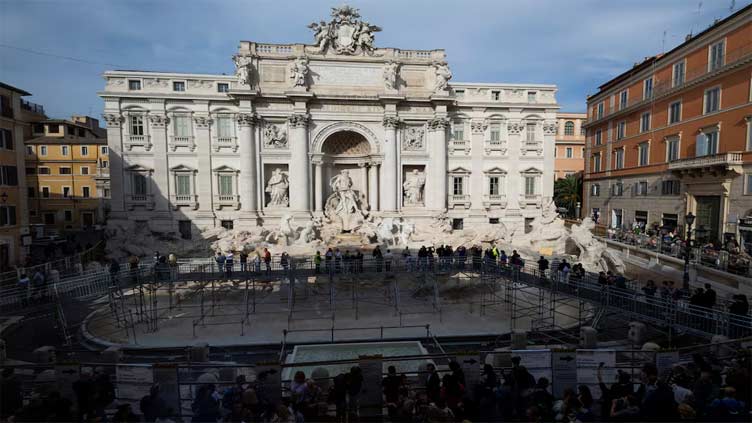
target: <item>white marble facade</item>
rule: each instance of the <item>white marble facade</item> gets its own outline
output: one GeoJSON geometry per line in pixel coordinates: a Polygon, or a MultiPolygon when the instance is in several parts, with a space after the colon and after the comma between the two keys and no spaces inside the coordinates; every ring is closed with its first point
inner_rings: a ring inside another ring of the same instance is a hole
{"type": "Polygon", "coordinates": [[[187,227],[208,228],[232,221],[234,228],[274,224],[287,213],[298,218],[324,215],[328,205],[357,203],[364,215],[429,219],[443,212],[465,224],[493,219],[508,223],[523,223],[526,218],[538,217],[553,195],[554,149],[557,106],[554,85],[450,82],[452,75],[443,50],[421,51],[374,47],[374,33],[381,29],[361,20],[355,8],[334,8],[330,20],[311,25],[316,44],[265,44],[243,41],[234,57],[234,75],[162,73],[134,71],[106,71],[104,91],[98,94],[104,99],[112,177],[111,220],[147,224],[152,230],[176,232],[187,227]],[[349,198],[335,186],[343,170],[348,176],[349,198]]]}

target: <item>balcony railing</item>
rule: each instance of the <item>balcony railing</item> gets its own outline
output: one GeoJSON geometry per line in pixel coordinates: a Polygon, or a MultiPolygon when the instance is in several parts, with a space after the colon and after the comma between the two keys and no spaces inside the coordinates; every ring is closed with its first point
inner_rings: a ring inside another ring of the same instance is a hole
{"type": "Polygon", "coordinates": [[[488,208],[492,206],[506,206],[507,200],[506,195],[502,194],[488,194],[484,195],[483,204],[484,202],[484,207],[488,208]]]}
{"type": "Polygon", "coordinates": [[[177,147],[189,147],[192,151],[195,149],[194,136],[174,136],[174,135],[170,137],[169,147],[172,151],[176,151],[177,147]]]}
{"type": "Polygon", "coordinates": [[[193,209],[198,208],[197,195],[193,194],[183,194],[179,195],[177,194],[173,194],[171,200],[173,208],[177,210],[181,206],[187,206],[195,208],[193,209]]]}
{"type": "Polygon", "coordinates": [[[463,206],[466,208],[469,208],[471,203],[470,195],[460,194],[449,194],[449,203],[450,207],[463,206]]]}
{"type": "Polygon", "coordinates": [[[486,155],[490,155],[495,154],[505,155],[507,151],[506,142],[505,140],[486,140],[485,143],[484,148],[486,155]]]}
{"type": "Polygon", "coordinates": [[[239,209],[240,204],[238,195],[223,195],[219,194],[215,196],[215,209],[219,209],[225,206],[233,207],[239,209]]]}
{"type": "Polygon", "coordinates": [[[471,142],[468,140],[464,140],[452,139],[449,143],[449,149],[452,154],[458,154],[456,153],[462,154],[469,155],[471,150],[471,142]]]}
{"type": "Polygon", "coordinates": [[[129,151],[136,146],[141,146],[148,150],[151,148],[150,137],[149,135],[127,135],[126,141],[126,145],[129,151]]]}
{"type": "Polygon", "coordinates": [[[21,109],[32,112],[38,114],[43,115],[45,114],[44,107],[38,104],[34,103],[21,99],[21,109]]]}
{"type": "MultiPolygon", "coordinates": [[[[600,117],[597,113],[589,117],[587,123],[590,124],[620,112],[646,104],[672,92],[677,91],[700,80],[705,77],[714,73],[718,73],[731,68],[737,64],[745,60],[752,59],[752,43],[747,43],[736,49],[726,52],[723,65],[711,68],[707,62],[700,65],[686,70],[684,80],[680,82],[673,81],[673,77],[669,76],[667,80],[663,81],[655,81],[651,95],[645,98],[642,95],[637,98],[629,99],[625,104],[619,101],[617,92],[617,102],[612,106],[609,104],[610,100],[610,96],[603,98],[604,106],[604,112],[600,117]]],[[[657,71],[671,65],[669,64],[661,64],[661,67],[656,69],[657,71]]],[[[672,71],[668,73],[672,76],[672,71]]]]}
{"type": "Polygon", "coordinates": [[[131,194],[126,196],[126,203],[129,210],[134,210],[135,207],[146,207],[147,210],[154,210],[154,196],[151,194],[131,194]]]}
{"type": "Polygon", "coordinates": [[[14,118],[14,112],[12,107],[7,107],[3,106],[5,107],[0,107],[0,116],[8,118],[14,118]]]}
{"type": "Polygon", "coordinates": [[[237,151],[238,146],[236,142],[236,137],[218,137],[214,139],[213,144],[214,150],[218,152],[222,148],[232,148],[233,152],[237,151]]]}
{"type": "Polygon", "coordinates": [[[743,164],[741,152],[729,152],[717,154],[676,160],[668,163],[669,170],[681,170],[702,168],[711,167],[725,167],[743,164]]]}
{"type": "Polygon", "coordinates": [[[542,196],[539,194],[521,194],[519,201],[521,208],[525,208],[531,206],[538,208],[540,208],[542,203],[542,196]]]}

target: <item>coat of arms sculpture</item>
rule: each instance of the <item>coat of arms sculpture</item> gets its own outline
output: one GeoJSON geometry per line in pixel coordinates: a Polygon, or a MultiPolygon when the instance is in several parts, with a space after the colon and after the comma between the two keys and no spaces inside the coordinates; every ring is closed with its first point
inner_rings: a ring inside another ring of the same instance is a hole
{"type": "Polygon", "coordinates": [[[324,55],[330,48],[338,54],[352,55],[357,54],[367,54],[372,55],[374,51],[374,38],[373,33],[381,31],[381,28],[362,20],[358,10],[350,6],[346,5],[339,7],[332,8],[332,19],[328,22],[323,21],[311,23],[308,27],[314,31],[316,52],[324,55]]]}

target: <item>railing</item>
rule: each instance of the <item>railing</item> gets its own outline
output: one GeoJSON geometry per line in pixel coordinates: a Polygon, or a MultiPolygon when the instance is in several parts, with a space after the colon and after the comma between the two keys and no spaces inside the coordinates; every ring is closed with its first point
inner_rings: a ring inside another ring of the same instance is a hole
{"type": "Polygon", "coordinates": [[[130,135],[129,134],[128,139],[130,143],[146,143],[148,139],[148,135],[130,135]]]}
{"type": "Polygon", "coordinates": [[[189,202],[193,200],[193,195],[175,195],[175,200],[178,202],[189,202]]]}
{"type": "Polygon", "coordinates": [[[234,142],[235,138],[233,137],[218,137],[217,140],[218,143],[223,144],[229,144],[234,142]]]}
{"type": "MultiPolygon", "coordinates": [[[[739,62],[752,57],[752,43],[748,43],[736,49],[726,53],[723,65],[713,68],[707,63],[703,64],[685,72],[685,76],[683,81],[679,83],[673,82],[673,72],[669,72],[669,79],[665,81],[655,82],[652,91],[652,95],[646,98],[639,97],[639,98],[628,100],[625,105],[619,102],[611,106],[607,104],[610,100],[610,96],[603,98],[604,106],[604,112],[602,116],[597,115],[589,117],[588,124],[592,123],[615,114],[646,104],[672,92],[680,90],[685,87],[696,82],[706,76],[715,73],[719,73],[726,69],[730,68],[739,62]]],[[[666,68],[670,64],[663,64],[656,70],[666,68]]],[[[708,48],[706,46],[697,48],[708,48]]],[[[614,93],[618,96],[620,93],[614,93]]]]}
{"type": "Polygon", "coordinates": [[[729,152],[699,157],[680,159],[669,162],[668,166],[669,170],[674,170],[696,168],[723,165],[739,165],[743,164],[741,152],[729,152]]]}
{"type": "Polygon", "coordinates": [[[256,48],[258,53],[274,54],[278,54],[285,55],[293,53],[293,47],[289,45],[277,45],[259,44],[256,48]]]}
{"type": "Polygon", "coordinates": [[[41,105],[21,99],[21,108],[24,110],[43,115],[45,114],[44,107],[41,105]]]}
{"type": "Polygon", "coordinates": [[[228,202],[234,201],[237,199],[235,195],[229,194],[231,195],[218,195],[218,199],[219,201],[228,202]]]}
{"type": "Polygon", "coordinates": [[[416,59],[430,59],[434,56],[432,51],[408,50],[397,50],[397,53],[400,58],[411,59],[415,58],[416,59]]]}
{"type": "Polygon", "coordinates": [[[144,202],[148,201],[151,197],[151,195],[145,194],[133,194],[130,196],[130,200],[134,202],[144,202]]]}
{"type": "Polygon", "coordinates": [[[185,144],[190,143],[193,137],[191,136],[173,136],[173,142],[177,143],[181,143],[185,144]]]}

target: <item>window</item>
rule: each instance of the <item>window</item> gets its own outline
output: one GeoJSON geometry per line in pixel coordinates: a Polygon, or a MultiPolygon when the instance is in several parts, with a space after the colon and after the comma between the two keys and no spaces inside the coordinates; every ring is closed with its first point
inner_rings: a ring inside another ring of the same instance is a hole
{"type": "Polygon", "coordinates": [[[452,133],[452,139],[457,140],[464,140],[464,124],[461,122],[456,122],[453,124],[452,133]]]}
{"type": "Polygon", "coordinates": [[[218,83],[217,86],[217,92],[224,93],[230,92],[229,91],[229,84],[227,83],[218,83]]]}
{"type": "Polygon", "coordinates": [[[595,131],[595,145],[601,145],[602,143],[602,133],[601,129],[599,129],[595,131]]]}
{"type": "Polygon", "coordinates": [[[7,129],[0,129],[0,147],[9,150],[14,150],[14,145],[13,134],[11,130],[7,129]]]}
{"type": "Polygon", "coordinates": [[[0,226],[11,226],[16,225],[16,206],[0,206],[0,226]]]}
{"type": "Polygon", "coordinates": [[[234,225],[233,220],[221,220],[221,227],[228,230],[232,230],[234,227],[234,225]]]}
{"type": "Polygon", "coordinates": [[[41,175],[48,175],[52,172],[50,172],[50,168],[46,167],[39,167],[38,172],[41,175]]]}
{"type": "Polygon", "coordinates": [[[492,91],[492,100],[497,101],[501,100],[500,99],[500,91],[492,91]]]}
{"type": "Polygon", "coordinates": [[[147,195],[147,180],[145,175],[136,173],[134,174],[132,179],[133,185],[132,190],[132,194],[137,195],[147,195]]]}
{"type": "Polygon", "coordinates": [[[218,178],[218,190],[220,196],[233,196],[233,175],[224,175],[220,174],[218,178]]]}
{"type": "Polygon", "coordinates": [[[604,113],[604,104],[603,102],[599,102],[597,106],[597,118],[599,119],[603,117],[604,113]]]}
{"type": "Polygon", "coordinates": [[[565,124],[564,131],[564,135],[567,136],[574,136],[575,132],[575,126],[574,122],[568,120],[565,124]]]}
{"type": "Polygon", "coordinates": [[[617,124],[617,140],[620,140],[626,137],[626,121],[622,121],[617,124]]]}
{"type": "Polygon", "coordinates": [[[60,133],[61,129],[61,126],[58,124],[50,124],[46,127],[48,127],[48,133],[55,134],[56,134],[60,133]]]}
{"type": "Polygon", "coordinates": [[[78,128],[77,131],[78,136],[81,137],[85,137],[86,135],[86,130],[83,128],[78,128]]]}
{"type": "Polygon", "coordinates": [[[644,166],[648,165],[649,161],[649,142],[643,142],[638,145],[638,166],[644,166]]]}
{"type": "Polygon", "coordinates": [[[85,198],[90,198],[90,187],[86,186],[83,186],[82,189],[82,197],[85,198]]]}
{"type": "Polygon", "coordinates": [[[624,148],[619,148],[621,149],[616,149],[614,152],[614,162],[615,160],[614,168],[617,169],[622,169],[624,166],[624,148]]]}
{"type": "Polygon", "coordinates": [[[65,198],[69,198],[70,196],[70,187],[64,186],[63,188],[62,186],[62,191],[64,199],[65,198]]]}
{"type": "Polygon", "coordinates": [[[709,49],[709,71],[713,71],[723,66],[725,57],[725,40],[720,41],[711,45],[709,49]]]}
{"type": "Polygon", "coordinates": [[[623,183],[621,182],[616,182],[612,187],[612,195],[615,196],[622,196],[623,194],[623,183]]]}
{"type": "Polygon", "coordinates": [[[49,198],[50,196],[50,191],[49,187],[41,187],[41,190],[42,198],[49,198]]]}
{"type": "Polygon", "coordinates": [[[453,195],[464,195],[463,192],[463,177],[460,177],[456,176],[452,178],[453,182],[453,195]]]}
{"type": "Polygon", "coordinates": [[[527,142],[531,142],[531,143],[536,141],[536,124],[534,123],[527,123],[526,126],[526,138],[527,142]]]}
{"type": "Polygon", "coordinates": [[[67,222],[71,222],[73,219],[73,215],[71,210],[65,210],[64,213],[64,220],[67,222]]]}
{"type": "Polygon", "coordinates": [[[217,118],[217,134],[218,138],[230,138],[234,136],[233,129],[233,123],[232,119],[228,116],[221,116],[217,118]]]}
{"type": "Polygon", "coordinates": [[[674,230],[677,228],[678,224],[678,214],[666,213],[665,212],[662,216],[662,225],[666,228],[670,230],[674,230]]]}
{"type": "Polygon", "coordinates": [[[100,167],[103,168],[108,168],[109,166],[109,162],[106,160],[100,160],[100,167]]]}
{"type": "Polygon", "coordinates": [[[83,175],[89,175],[89,167],[85,166],[81,166],[80,170],[80,174],[83,175]]]}
{"type": "Polygon", "coordinates": [[[60,147],[61,151],[61,155],[66,156],[69,154],[69,147],[67,146],[62,146],[60,147]]]}
{"type": "Polygon", "coordinates": [[[626,108],[628,103],[628,90],[622,90],[619,96],[619,106],[620,110],[626,108]]]}
{"type": "Polygon", "coordinates": [[[25,174],[28,175],[36,175],[37,171],[36,168],[32,167],[26,167],[25,174]]]}
{"type": "Polygon", "coordinates": [[[26,154],[29,155],[33,155],[34,153],[34,151],[33,146],[29,145],[27,145],[26,148],[26,154]]]}
{"type": "Polygon", "coordinates": [[[496,195],[500,195],[500,178],[497,176],[493,176],[489,177],[489,195],[495,196],[496,195]]]}
{"type": "Polygon", "coordinates": [[[103,194],[104,198],[110,198],[110,189],[106,188],[103,190],[103,194]]]}
{"type": "Polygon", "coordinates": [[[190,175],[188,174],[178,174],[175,176],[176,186],[176,194],[178,197],[185,196],[191,196],[190,175]]]}
{"type": "Polygon", "coordinates": [[[455,90],[455,94],[458,99],[460,99],[464,98],[465,91],[463,90],[455,90]]]}
{"type": "Polygon", "coordinates": [[[46,156],[47,154],[47,146],[40,146],[39,148],[39,152],[41,156],[46,156]]]}
{"type": "Polygon", "coordinates": [[[648,183],[645,181],[640,181],[642,182],[637,182],[635,185],[635,194],[638,196],[647,196],[648,194],[648,183]]]}
{"type": "Polygon", "coordinates": [[[174,81],[173,84],[173,91],[180,92],[184,92],[185,90],[185,82],[183,81],[174,81]]]}
{"type": "Polygon", "coordinates": [[[600,172],[601,170],[601,157],[600,153],[598,153],[593,155],[593,172],[600,172]]]}
{"type": "Polygon", "coordinates": [[[81,146],[81,155],[84,156],[88,156],[88,146],[81,146]]]}
{"type": "Polygon", "coordinates": [[[490,223],[488,224],[498,224],[500,223],[500,219],[498,218],[489,218],[488,222],[490,223]]]}
{"type": "Polygon", "coordinates": [[[680,141],[678,137],[667,138],[667,148],[666,157],[667,161],[673,161],[679,159],[679,143],[680,141]]]}
{"type": "Polygon", "coordinates": [[[16,166],[6,166],[4,165],[0,167],[0,184],[8,186],[18,186],[18,170],[16,166]]]}
{"type": "Polygon", "coordinates": [[[59,174],[62,175],[69,175],[72,173],[70,167],[59,167],[59,174]]]}
{"type": "Polygon", "coordinates": [[[44,134],[45,130],[45,125],[43,124],[34,124],[33,128],[33,132],[36,134],[44,134]]]}
{"type": "Polygon", "coordinates": [[[651,77],[644,80],[643,93],[643,99],[647,99],[652,98],[653,94],[653,77],[651,77]]]}
{"type": "Polygon", "coordinates": [[[582,127],[581,126],[580,134],[581,136],[585,136],[587,135],[587,131],[586,128],[582,127]]]}
{"type": "Polygon", "coordinates": [[[752,174],[746,174],[745,177],[745,186],[744,191],[745,195],[752,195],[752,174]]]}
{"type": "Polygon", "coordinates": [[[129,80],[128,83],[129,90],[135,91],[137,90],[141,90],[141,81],[139,80],[129,80]]]}
{"type": "Polygon", "coordinates": [[[676,87],[683,84],[685,79],[685,63],[683,60],[673,65],[672,80],[672,87],[676,87]]]}
{"type": "Polygon", "coordinates": [[[696,152],[695,156],[698,157],[709,155],[713,155],[718,153],[718,148],[719,134],[717,129],[701,132],[697,135],[696,140],[696,152]]]}
{"type": "Polygon", "coordinates": [[[635,211],[635,222],[637,222],[640,226],[644,228],[647,224],[648,220],[648,211],[642,211],[639,210],[635,211]]]}
{"type": "Polygon", "coordinates": [[[567,147],[566,150],[566,158],[573,158],[573,148],[571,147],[567,147]]]}
{"type": "Polygon", "coordinates": [[[598,184],[592,184],[591,187],[591,193],[590,191],[591,196],[598,197],[600,194],[600,185],[598,184]]]}
{"type": "Polygon", "coordinates": [[[108,146],[102,146],[101,145],[100,150],[101,155],[108,155],[109,151],[108,146]]]}
{"type": "Polygon", "coordinates": [[[55,224],[55,213],[53,212],[49,212],[44,214],[44,223],[48,225],[52,225],[55,224]]]}
{"type": "Polygon", "coordinates": [[[463,230],[464,226],[464,220],[461,218],[453,218],[452,221],[452,229],[455,230],[463,230]]]}
{"type": "Polygon", "coordinates": [[[490,126],[490,140],[493,141],[500,141],[500,139],[501,127],[499,123],[492,123],[490,126]]]}
{"type": "Polygon", "coordinates": [[[669,124],[678,123],[681,119],[681,101],[677,101],[670,104],[669,109],[669,124]]]}
{"type": "Polygon", "coordinates": [[[538,94],[534,91],[528,91],[527,94],[527,99],[528,103],[532,103],[536,102],[536,94],[538,94]]]}
{"type": "Polygon", "coordinates": [[[720,108],[720,97],[721,91],[720,87],[715,87],[705,91],[704,98],[704,114],[706,114],[718,111],[720,108]]]}
{"type": "Polygon", "coordinates": [[[650,130],[650,112],[645,112],[641,115],[640,126],[640,131],[642,132],[646,132],[650,130]]]}
{"type": "Polygon", "coordinates": [[[536,177],[534,176],[525,176],[525,195],[531,196],[536,195],[536,177]]]}
{"type": "Polygon", "coordinates": [[[30,198],[34,198],[36,195],[36,191],[34,187],[27,187],[27,196],[30,198]]]}
{"type": "Polygon", "coordinates": [[[76,132],[76,127],[75,127],[72,125],[67,125],[68,133],[69,135],[74,136],[75,136],[76,132]]]}
{"type": "Polygon", "coordinates": [[[663,180],[661,186],[661,191],[662,195],[680,195],[680,181],[676,180],[663,180]]]}
{"type": "Polygon", "coordinates": [[[134,115],[129,117],[130,123],[130,135],[140,136],[144,136],[144,121],[143,116],[139,115],[134,115]]]}

